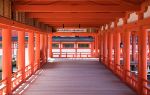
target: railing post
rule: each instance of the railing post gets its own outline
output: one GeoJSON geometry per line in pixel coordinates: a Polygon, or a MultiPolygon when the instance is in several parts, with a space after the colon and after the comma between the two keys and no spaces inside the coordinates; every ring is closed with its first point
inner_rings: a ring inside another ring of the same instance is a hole
{"type": "Polygon", "coordinates": [[[66,59],[67,57],[67,51],[66,53],[66,59]]]}
{"type": "Polygon", "coordinates": [[[94,57],[94,42],[91,42],[91,57],[94,57]]]}
{"type": "Polygon", "coordinates": [[[31,66],[31,72],[33,75],[34,71],[34,32],[30,32],[28,33],[29,35],[28,41],[29,47],[29,63],[31,66]]]}
{"type": "Polygon", "coordinates": [[[81,51],[80,53],[80,59],[81,57],[81,51]]]}
{"type": "Polygon", "coordinates": [[[49,57],[52,58],[52,31],[49,35],[49,57]]]}
{"type": "Polygon", "coordinates": [[[38,69],[37,67],[38,70],[40,67],[40,34],[38,33],[36,33],[35,41],[35,45],[36,49],[35,50],[35,60],[38,65],[38,69]]]}
{"type": "Polygon", "coordinates": [[[62,43],[60,41],[60,56],[59,56],[61,59],[62,55],[62,43]]]}
{"type": "Polygon", "coordinates": [[[75,42],[75,58],[77,58],[77,56],[78,44],[79,43],[75,42]]]}
{"type": "Polygon", "coordinates": [[[12,71],[12,57],[11,42],[11,31],[8,27],[8,29],[2,29],[2,38],[3,36],[2,41],[2,47],[3,51],[2,62],[2,79],[5,80],[6,78],[6,93],[7,95],[11,95],[12,91],[11,90],[11,85],[12,71]]]}
{"type": "Polygon", "coordinates": [[[23,31],[18,31],[18,57],[17,55],[18,59],[18,70],[21,70],[22,74],[22,80],[24,83],[25,79],[25,32],[23,31]]]}

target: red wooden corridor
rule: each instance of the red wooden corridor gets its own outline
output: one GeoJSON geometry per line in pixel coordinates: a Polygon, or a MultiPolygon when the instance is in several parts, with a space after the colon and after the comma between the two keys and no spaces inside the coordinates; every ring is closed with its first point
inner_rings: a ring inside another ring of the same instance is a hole
{"type": "Polygon", "coordinates": [[[150,0],[0,0],[0,95],[25,94],[31,95],[34,94],[46,95],[52,94],[56,95],[60,94],[69,95],[73,94],[76,95],[106,95],[150,95],[150,0]],[[59,62],[51,63],[49,59],[53,59],[54,58],[65,58],[59,62]],[[95,57],[98,60],[94,60],[95,57]]]}
{"type": "MultiPolygon", "coordinates": [[[[41,72],[37,77],[30,85],[28,80],[26,83],[26,87],[28,83],[29,85],[29,86],[24,89],[21,88],[16,92],[14,94],[33,95],[138,95],[133,91],[126,85],[116,77],[113,73],[106,69],[106,67],[98,62],[98,59],[94,59],[96,58],[92,59],[56,59],[54,62],[46,64],[41,70],[41,72]]],[[[34,78],[36,76],[35,74],[34,78]]]]}

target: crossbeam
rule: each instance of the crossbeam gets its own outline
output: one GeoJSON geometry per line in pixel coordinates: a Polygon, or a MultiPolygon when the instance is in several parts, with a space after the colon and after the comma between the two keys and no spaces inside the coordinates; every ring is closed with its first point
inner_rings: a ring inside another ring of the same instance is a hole
{"type": "Polygon", "coordinates": [[[79,23],[88,23],[92,22],[97,23],[104,23],[116,20],[114,19],[101,19],[103,18],[99,19],[93,19],[95,18],[91,19],[87,19],[83,18],[85,19],[81,18],[63,18],[65,19],[59,18],[52,19],[48,18],[40,18],[42,19],[38,19],[38,21],[45,22],[47,22],[52,23],[50,22],[54,23],[52,22],[57,23],[57,22],[60,23],[58,22],[63,23],[72,23],[70,22],[79,23]]]}
{"type": "Polygon", "coordinates": [[[91,5],[16,5],[15,7],[16,11],[23,12],[117,12],[132,11],[138,11],[140,10],[140,6],[136,6],[135,8],[135,6],[131,7],[126,6],[122,6],[108,5],[110,6],[102,5],[93,5],[95,6],[91,5]]]}
{"type": "Polygon", "coordinates": [[[63,19],[68,18],[73,18],[71,19],[76,18],[83,18],[84,19],[85,18],[90,19],[94,17],[96,19],[103,19],[101,18],[105,19],[112,18],[120,17],[124,17],[125,16],[125,12],[116,12],[112,13],[108,12],[102,13],[64,13],[66,12],[62,13],[63,12],[59,13],[52,13],[44,12],[46,13],[41,12],[37,12],[35,13],[27,13],[26,16],[30,18],[52,18],[50,19],[61,18],[63,19]]]}
{"type": "Polygon", "coordinates": [[[93,36],[97,35],[97,33],[93,33],[83,32],[56,32],[51,35],[56,36],[93,36]]]}

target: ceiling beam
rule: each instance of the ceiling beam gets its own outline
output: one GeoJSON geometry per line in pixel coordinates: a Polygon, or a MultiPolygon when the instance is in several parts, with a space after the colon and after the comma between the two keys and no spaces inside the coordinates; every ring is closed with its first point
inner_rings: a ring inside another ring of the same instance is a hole
{"type": "Polygon", "coordinates": [[[97,19],[93,18],[93,19],[79,18],[62,18],[64,19],[60,18],[54,18],[56,19],[52,18],[54,19],[46,18],[41,18],[36,20],[39,20],[37,21],[46,22],[65,22],[63,23],[68,22],[80,22],[78,23],[83,22],[88,22],[86,23],[91,22],[98,22],[102,23],[114,21],[116,19],[101,19],[103,18],[97,19]]]}
{"type": "MultiPolygon", "coordinates": [[[[137,3],[133,3],[133,2],[125,1],[125,0],[114,0],[122,6],[134,7],[139,5],[137,5],[137,3]]],[[[136,0],[135,1],[136,1],[136,0]]],[[[138,1],[138,0],[137,0],[138,1]]]]}
{"type": "Polygon", "coordinates": [[[125,12],[120,12],[112,13],[108,12],[104,13],[43,13],[40,12],[36,13],[28,13],[27,12],[26,17],[31,18],[53,18],[51,19],[56,18],[90,18],[88,19],[93,18],[100,18],[101,20],[101,18],[105,19],[109,18],[124,17],[125,16],[125,12]]]}
{"type": "Polygon", "coordinates": [[[66,36],[92,36],[97,35],[97,33],[93,33],[92,31],[92,33],[88,32],[69,32],[71,33],[65,32],[55,32],[54,31],[53,36],[63,36],[61,35],[66,36]]]}
{"type": "Polygon", "coordinates": [[[88,25],[97,24],[103,24],[110,23],[105,21],[101,21],[93,22],[95,21],[90,22],[86,21],[64,21],[66,22],[60,21],[55,21],[51,22],[47,21],[48,22],[40,21],[46,24],[78,24],[76,25],[81,24],[90,24],[88,25]]]}
{"type": "Polygon", "coordinates": [[[131,7],[127,6],[120,6],[108,5],[110,6],[102,5],[15,5],[15,7],[16,11],[23,12],[118,12],[133,11],[138,11],[140,10],[140,6],[136,6],[135,8],[135,6],[131,7]]]}
{"type": "Polygon", "coordinates": [[[100,28],[101,25],[79,25],[81,26],[77,25],[56,25],[52,24],[54,25],[48,25],[54,28],[59,28],[57,27],[62,28],[100,28]]]}
{"type": "MultiPolygon", "coordinates": [[[[108,2],[112,2],[112,0],[15,0],[16,1],[27,2],[31,1],[36,2],[42,2],[43,1],[43,2],[56,1],[65,1],[63,2],[68,1],[72,1],[79,2],[84,1],[85,2],[89,1],[100,2],[104,1],[108,2]]],[[[116,0],[113,1],[116,2],[116,0]]]]}
{"type": "Polygon", "coordinates": [[[109,23],[107,22],[44,22],[44,24],[53,25],[67,25],[72,26],[85,25],[91,26],[94,25],[103,25],[109,23]]]}
{"type": "Polygon", "coordinates": [[[68,1],[81,2],[85,2],[89,1],[96,2],[113,2],[114,3],[122,1],[124,2],[128,2],[131,3],[129,2],[134,3],[132,2],[137,3],[139,3],[140,1],[140,3],[144,0],[127,0],[129,1],[121,0],[15,0],[15,2],[19,2],[17,1],[22,2],[31,2],[29,1],[36,2],[46,2],[53,1],[51,2],[59,1],[64,2],[68,1]]]}

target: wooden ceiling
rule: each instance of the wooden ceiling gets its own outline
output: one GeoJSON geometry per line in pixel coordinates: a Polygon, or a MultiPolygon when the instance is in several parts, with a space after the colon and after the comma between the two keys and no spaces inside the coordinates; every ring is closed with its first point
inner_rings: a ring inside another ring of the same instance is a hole
{"type": "Polygon", "coordinates": [[[44,24],[49,24],[49,26],[56,27],[79,27],[77,26],[84,27],[99,27],[102,25],[107,24],[117,19],[117,18],[124,17],[126,12],[138,11],[140,10],[140,6],[143,1],[144,0],[15,0],[14,6],[16,11],[22,12],[26,12],[26,16],[29,18],[34,18],[41,22],[46,23],[44,24]]]}

